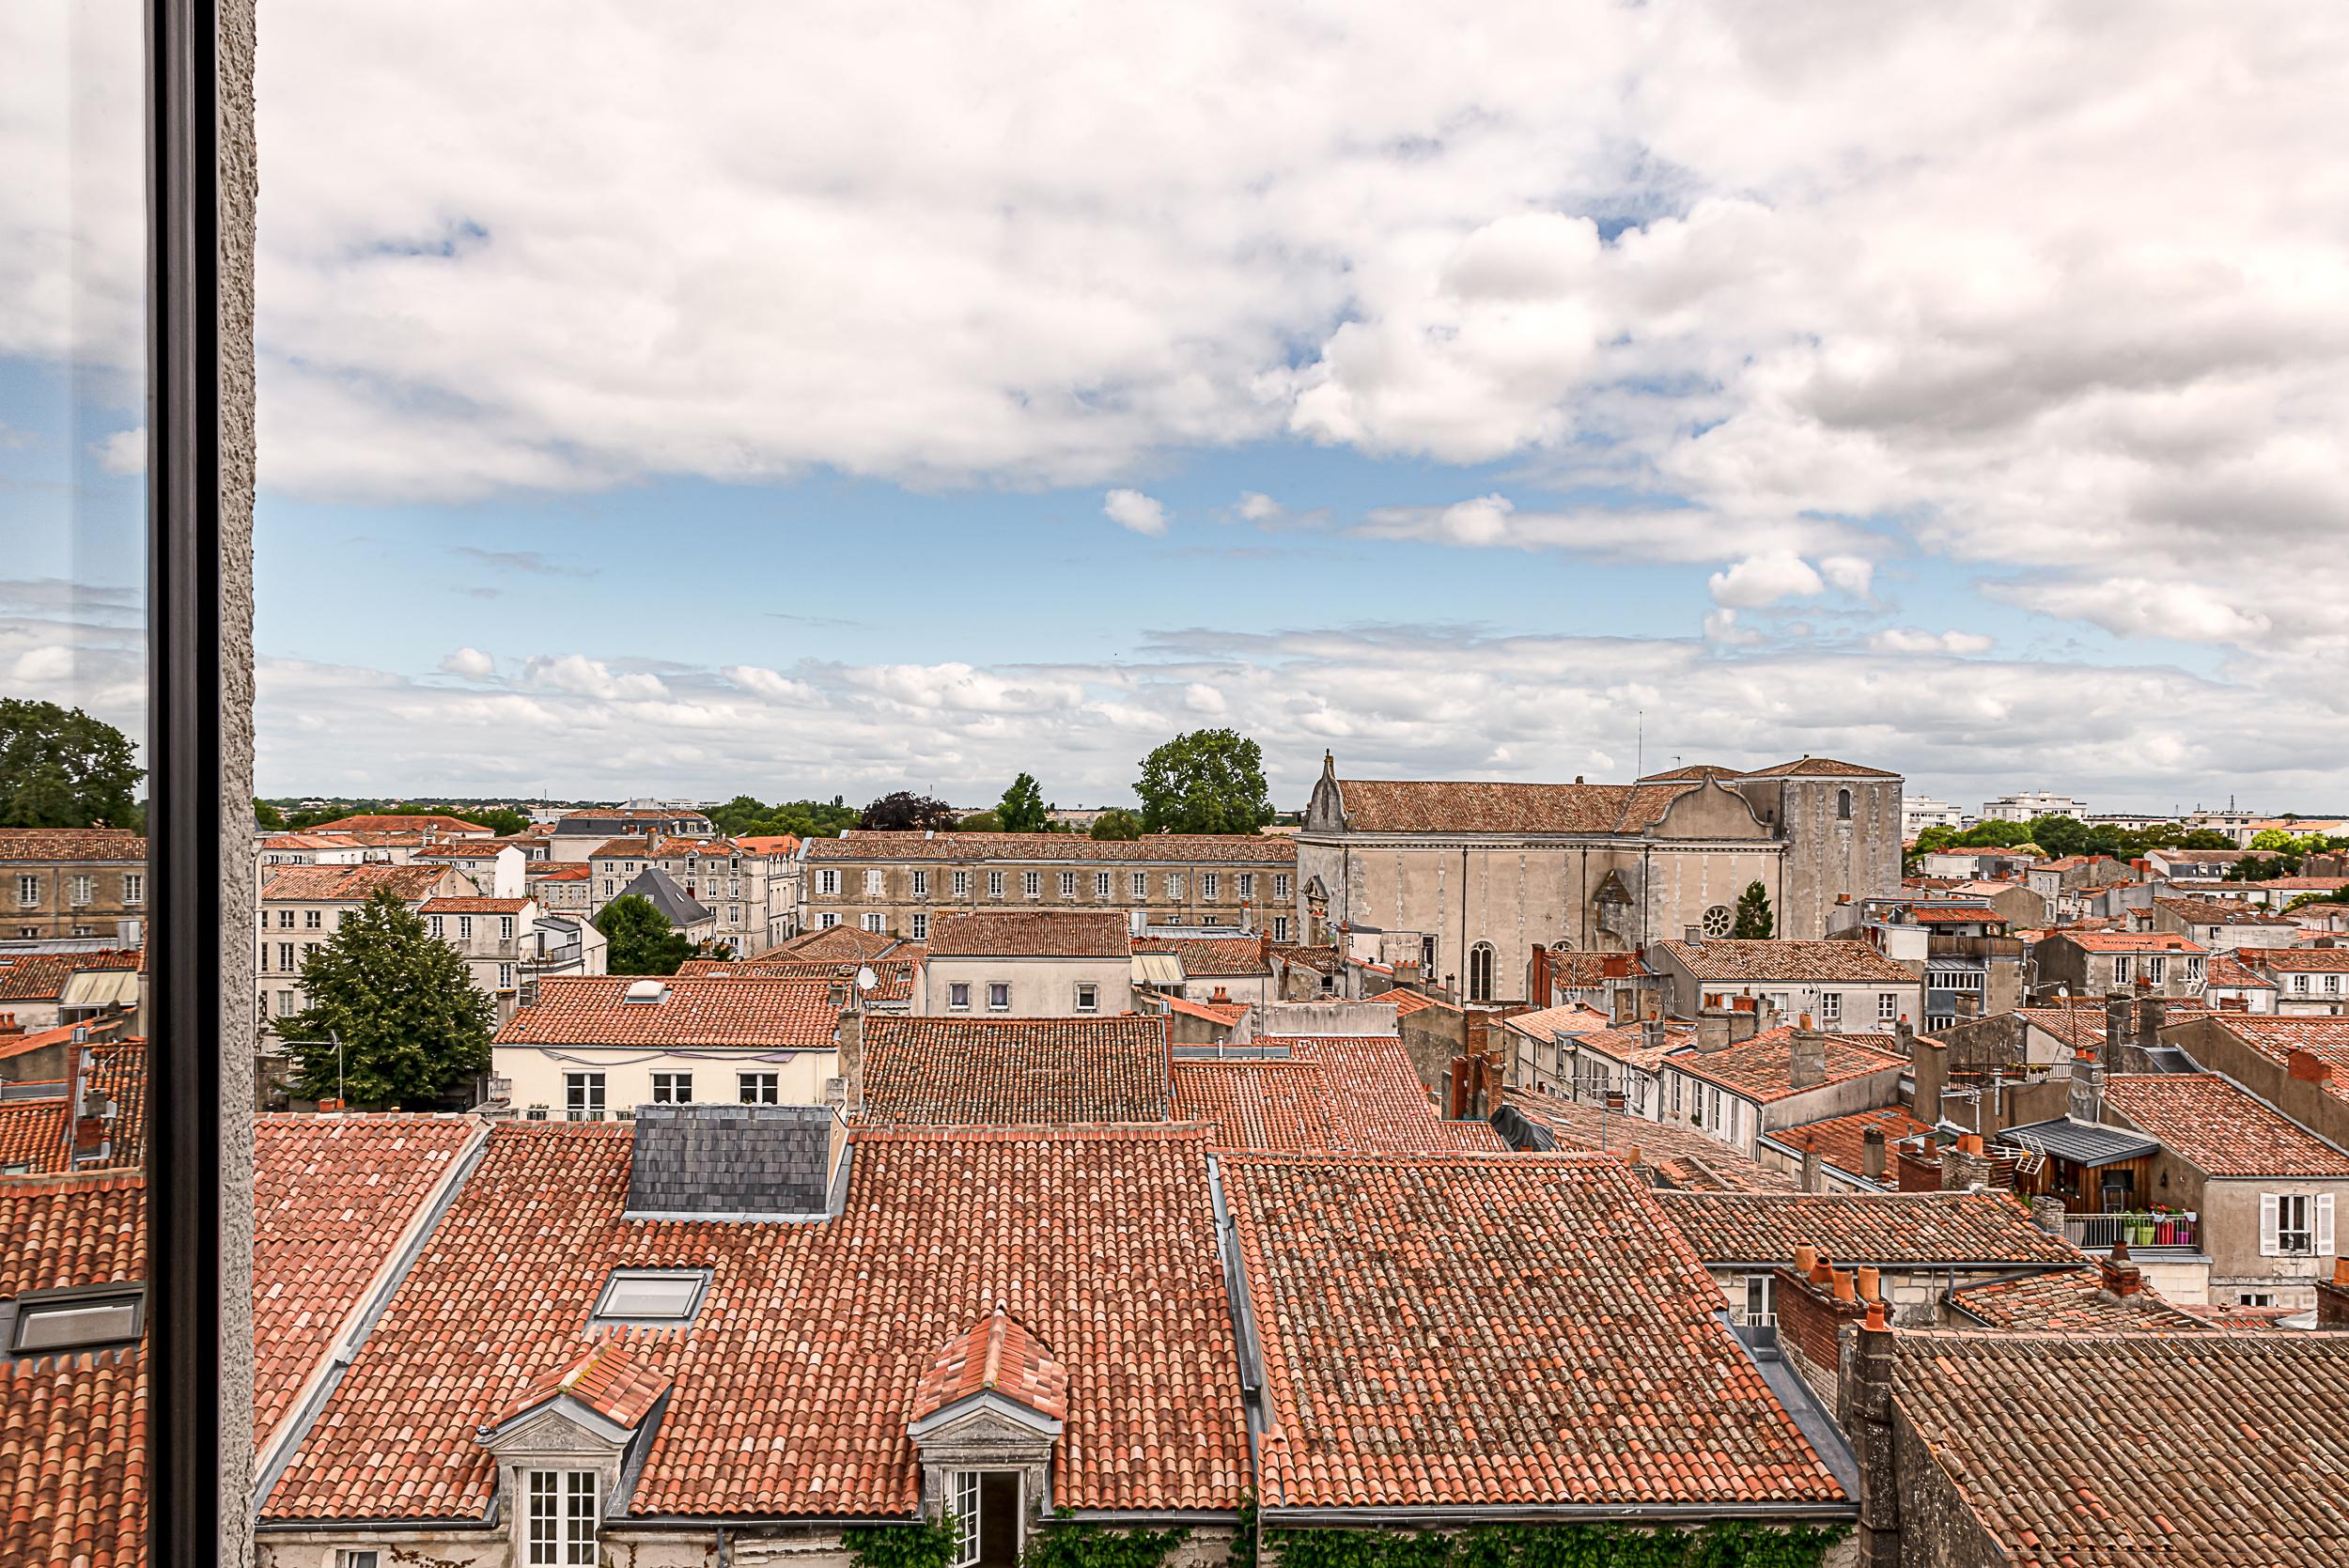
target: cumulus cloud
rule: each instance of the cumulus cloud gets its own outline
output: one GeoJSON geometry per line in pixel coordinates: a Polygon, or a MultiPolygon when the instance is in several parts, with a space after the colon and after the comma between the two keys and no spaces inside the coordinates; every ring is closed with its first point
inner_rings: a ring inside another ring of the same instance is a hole
{"type": "Polygon", "coordinates": [[[616,701],[643,701],[662,698],[668,691],[659,676],[642,672],[615,674],[606,662],[575,653],[558,656],[534,656],[524,661],[520,680],[526,687],[616,701]]]}
{"type": "Polygon", "coordinates": [[[1103,514],[1122,527],[1144,536],[1161,536],[1166,532],[1168,516],[1163,504],[1140,491],[1128,489],[1115,489],[1106,492],[1103,514]]]}
{"type": "Polygon", "coordinates": [[[1825,591],[1825,584],[1817,571],[1800,558],[1783,551],[1748,557],[1707,580],[1709,592],[1718,605],[1734,608],[1760,608],[1786,598],[1813,597],[1825,591]]]}
{"type": "Polygon", "coordinates": [[[144,425],[111,434],[96,444],[95,450],[101,467],[109,474],[128,475],[144,474],[147,464],[148,432],[144,425]]]}
{"type": "Polygon", "coordinates": [[[459,648],[443,657],[439,665],[440,671],[469,679],[482,679],[492,675],[496,670],[495,660],[480,649],[468,645],[459,648]]]}
{"type": "Polygon", "coordinates": [[[1918,628],[1888,628],[1872,634],[1867,644],[1874,651],[1887,653],[1973,655],[1987,652],[1995,645],[1995,639],[1987,635],[1952,629],[1937,634],[1918,628]]]}
{"type": "Polygon", "coordinates": [[[772,702],[806,706],[821,706],[823,698],[816,688],[805,682],[789,678],[771,669],[748,665],[727,665],[723,671],[723,675],[736,686],[772,702]]]}

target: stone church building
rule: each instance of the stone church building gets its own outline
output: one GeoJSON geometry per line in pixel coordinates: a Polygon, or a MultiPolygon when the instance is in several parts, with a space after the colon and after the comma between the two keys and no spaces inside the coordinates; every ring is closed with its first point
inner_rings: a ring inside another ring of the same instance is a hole
{"type": "Polygon", "coordinates": [[[1523,1001],[1532,948],[1620,952],[1691,932],[1727,936],[1738,894],[1756,879],[1767,890],[1780,938],[1819,939],[1840,924],[1838,903],[1896,892],[1901,879],[1903,777],[1889,771],[1813,756],[1754,770],[1696,765],[1618,784],[1346,780],[1328,755],[1297,839],[1300,925],[1314,941],[1343,943],[1351,933],[1384,933],[1380,950],[1401,957],[1416,937],[1423,973],[1459,986],[1470,1001],[1523,1001]]]}

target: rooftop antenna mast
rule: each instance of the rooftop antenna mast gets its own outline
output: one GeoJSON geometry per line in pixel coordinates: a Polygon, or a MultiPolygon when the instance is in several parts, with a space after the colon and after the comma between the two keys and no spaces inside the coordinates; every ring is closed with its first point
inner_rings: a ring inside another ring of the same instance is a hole
{"type": "Polygon", "coordinates": [[[1643,708],[1636,710],[1635,747],[1635,780],[1644,776],[1643,756],[1643,708]]]}

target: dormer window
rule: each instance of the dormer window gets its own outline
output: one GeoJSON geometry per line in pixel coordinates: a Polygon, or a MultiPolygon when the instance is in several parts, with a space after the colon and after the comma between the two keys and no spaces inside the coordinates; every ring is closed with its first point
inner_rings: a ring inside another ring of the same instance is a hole
{"type": "Polygon", "coordinates": [[[1043,1341],[1000,1308],[937,1350],[915,1393],[907,1431],[922,1459],[924,1511],[930,1517],[952,1514],[957,1533],[954,1568],[1017,1568],[1028,1530],[1051,1506],[1051,1452],[1066,1417],[1068,1374],[1043,1341]]]}

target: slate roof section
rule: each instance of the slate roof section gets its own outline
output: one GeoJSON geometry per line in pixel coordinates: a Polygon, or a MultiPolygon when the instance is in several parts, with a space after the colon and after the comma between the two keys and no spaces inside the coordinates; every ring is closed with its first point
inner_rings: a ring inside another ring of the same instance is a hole
{"type": "Polygon", "coordinates": [[[1268,1426],[1259,1442],[1263,1508],[1428,1508],[1535,1504],[1666,1504],[1767,1513],[1770,1504],[1839,1503],[1842,1490],[1720,1320],[1719,1290],[1660,1217],[1643,1183],[1617,1161],[1578,1157],[1347,1157],[1226,1154],[1218,1159],[1262,1352],[1268,1426]]]}
{"type": "Polygon", "coordinates": [[[2031,1568],[2334,1568],[2349,1556],[2349,1334],[2030,1335],[1983,1331],[1919,1331],[1892,1335],[1894,1397],[1906,1421],[2004,1561],[2031,1568]]]}
{"type": "Polygon", "coordinates": [[[2208,1331],[2204,1321],[2173,1306],[2149,1288],[2128,1296],[2117,1296],[2105,1290],[2100,1272],[2092,1267],[2063,1270],[1964,1287],[1947,1297],[1961,1313],[1985,1327],[2028,1332],[2062,1333],[2132,1332],[2170,1334],[2208,1331]]]}
{"type": "Polygon", "coordinates": [[[1128,958],[1129,952],[1126,919],[1109,911],[1054,911],[1021,909],[982,909],[941,916],[932,924],[927,949],[933,958],[985,957],[1050,957],[1128,958]]]}
{"type": "Polygon", "coordinates": [[[484,1127],[473,1118],[412,1114],[265,1115],[255,1118],[254,1391],[255,1442],[259,1446],[288,1413],[307,1376],[344,1331],[408,1230],[484,1127]]]}
{"type": "Polygon", "coordinates": [[[1078,1510],[1232,1510],[1240,1500],[1250,1454],[1210,1200],[1206,1129],[1191,1126],[855,1130],[848,1199],[836,1218],[794,1225],[625,1219],[631,1127],[626,1124],[503,1124],[262,1509],[266,1520],[382,1517],[481,1520],[494,1490],[494,1465],[474,1433],[548,1369],[584,1350],[590,1310],[614,1267],[708,1267],[711,1281],[691,1330],[635,1332],[630,1353],[672,1387],[630,1507],[633,1516],[910,1517],[919,1503],[919,1474],[905,1416],[941,1345],[999,1304],[1054,1348],[1069,1372],[1067,1424],[1055,1448],[1055,1499],[1078,1510]]]}
{"type": "Polygon", "coordinates": [[[2165,1147],[2208,1175],[2219,1177],[2349,1177],[2349,1156],[2225,1078],[2212,1073],[2108,1075],[2105,1087],[2105,1107],[2130,1126],[2160,1141],[2165,1147]]]}
{"type": "Polygon", "coordinates": [[[942,862],[1092,864],[1104,862],[1294,865],[1296,843],[1286,835],[1150,834],[1132,841],[1103,841],[1071,833],[1023,833],[935,832],[855,830],[834,838],[811,839],[803,854],[808,862],[942,862]]]}
{"type": "Polygon", "coordinates": [[[1336,784],[1347,831],[1362,832],[1473,832],[1542,835],[1607,836],[1636,831],[1659,818],[1674,800],[1706,785],[1701,783],[1615,784],[1571,784],[1477,782],[1341,780],[1336,784]]]}
{"type": "Polygon", "coordinates": [[[2013,1200],[1993,1191],[1915,1193],[1663,1193],[1658,1201],[1699,1256],[1710,1265],[1789,1265],[1798,1245],[1815,1246],[1840,1266],[1865,1265],[1906,1268],[1959,1265],[2078,1266],[2084,1255],[2067,1242],[2037,1228],[2013,1200]]]}
{"type": "Polygon", "coordinates": [[[1697,981],[1729,984],[1831,981],[1885,985],[1918,984],[1918,977],[1886,957],[1862,939],[1716,939],[1694,942],[1669,939],[1654,945],[1672,957],[1697,981]]]}
{"type": "Polygon", "coordinates": [[[1092,1018],[865,1017],[861,1121],[876,1125],[1047,1125],[1166,1122],[1170,1109],[1168,1029],[1163,1017],[1128,1016],[1092,1018]]]}
{"type": "Polygon", "coordinates": [[[1188,937],[1180,938],[1130,938],[1130,951],[1172,954],[1181,958],[1187,979],[1270,978],[1271,970],[1260,942],[1255,937],[1188,937]]]}
{"type": "Polygon", "coordinates": [[[648,901],[675,929],[681,930],[716,919],[712,910],[685,893],[668,873],[656,866],[647,866],[636,874],[620,891],[619,897],[637,896],[648,901]]]}
{"type": "MultiPolygon", "coordinates": [[[[5,1547],[9,1561],[92,1568],[141,1568],[145,1562],[147,1397],[142,1350],[130,1348],[0,1360],[0,1498],[5,1498],[5,1547]]],[[[12,1299],[29,1291],[143,1280],[147,1273],[145,1206],[140,1174],[118,1172],[0,1181],[0,1299],[12,1299]]]]}
{"type": "Polygon", "coordinates": [[[147,842],[144,835],[125,830],[0,828],[0,862],[45,863],[50,862],[136,863],[148,859],[147,842]]]}
{"type": "Polygon", "coordinates": [[[453,875],[446,866],[435,864],[385,865],[381,864],[336,865],[284,865],[269,871],[259,897],[265,902],[364,903],[385,890],[404,901],[423,901],[453,875]]]}
{"type": "Polygon", "coordinates": [[[948,1341],[917,1386],[907,1419],[917,1423],[975,1394],[997,1393],[1059,1422],[1067,1416],[1069,1380],[1066,1368],[1053,1358],[1044,1343],[1000,1306],[970,1329],[948,1341]]]}
{"type": "Polygon", "coordinates": [[[643,976],[557,976],[541,980],[536,1003],[520,1008],[494,1038],[498,1046],[642,1046],[830,1050],[835,1048],[840,1006],[832,1001],[834,983],[823,980],[780,980],[660,978],[663,996],[657,1001],[627,1001],[628,992],[643,976]]]}

